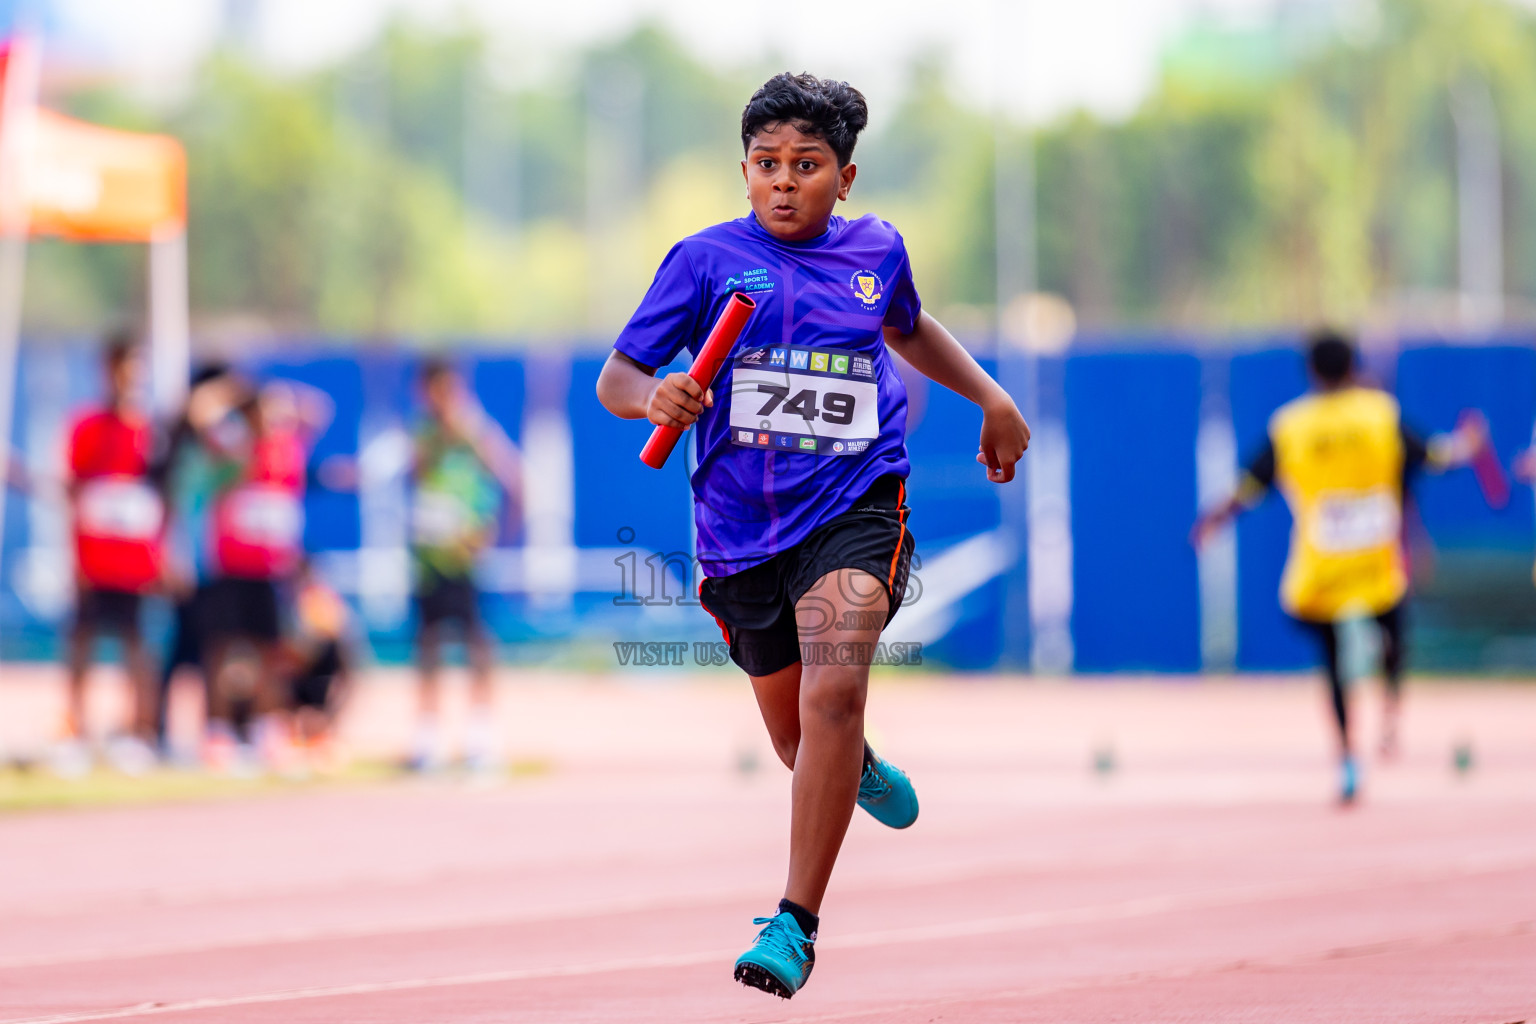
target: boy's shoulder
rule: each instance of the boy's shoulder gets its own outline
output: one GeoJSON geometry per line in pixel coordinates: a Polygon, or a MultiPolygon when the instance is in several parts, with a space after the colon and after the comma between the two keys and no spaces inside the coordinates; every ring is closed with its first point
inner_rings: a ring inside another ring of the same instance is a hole
{"type": "MultiPolygon", "coordinates": [[[[752,217],[748,215],[708,226],[680,240],[678,246],[693,254],[701,249],[726,244],[734,245],[747,241],[769,246],[781,245],[755,224],[752,217]]],[[[889,244],[902,242],[902,236],[894,225],[873,213],[866,213],[854,219],[835,216],[831,219],[830,228],[834,235],[829,244],[834,248],[849,245],[889,244]]]]}
{"type": "Polygon", "coordinates": [[[758,238],[746,216],[710,225],[682,238],[676,243],[676,247],[684,250],[692,255],[702,250],[721,244],[738,244],[743,240],[750,240],[758,238]]]}
{"type": "Polygon", "coordinates": [[[866,213],[852,220],[845,220],[842,235],[842,239],[875,240],[889,242],[903,242],[901,234],[893,224],[873,213],[866,213]]]}

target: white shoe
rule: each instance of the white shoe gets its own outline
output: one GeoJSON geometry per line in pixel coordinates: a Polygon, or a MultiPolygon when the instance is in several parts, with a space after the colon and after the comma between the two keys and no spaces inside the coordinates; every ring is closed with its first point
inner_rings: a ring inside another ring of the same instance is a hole
{"type": "Polygon", "coordinates": [[[153,768],[157,760],[153,749],[138,737],[130,735],[120,735],[109,738],[105,750],[106,759],[113,769],[127,776],[136,777],[142,776],[153,768]]]}
{"type": "Polygon", "coordinates": [[[466,726],[464,749],[464,762],[467,769],[476,776],[489,777],[500,774],[503,764],[493,719],[486,709],[477,708],[472,711],[466,726]]]}
{"type": "Polygon", "coordinates": [[[88,746],[80,739],[71,739],[58,742],[49,751],[47,760],[50,771],[57,777],[67,779],[79,779],[89,774],[93,766],[93,760],[88,746]]]}

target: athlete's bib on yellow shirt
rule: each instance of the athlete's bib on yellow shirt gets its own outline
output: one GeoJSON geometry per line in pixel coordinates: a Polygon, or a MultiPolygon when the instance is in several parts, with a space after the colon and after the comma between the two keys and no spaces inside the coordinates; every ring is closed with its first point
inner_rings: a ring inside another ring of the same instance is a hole
{"type": "Polygon", "coordinates": [[[1399,604],[1408,589],[1401,542],[1404,451],[1397,400],[1382,391],[1359,387],[1301,397],[1278,409],[1269,423],[1276,464],[1276,482],[1295,517],[1289,554],[1281,584],[1281,603],[1287,612],[1306,621],[1330,622],[1357,615],[1377,615],[1399,604]]]}

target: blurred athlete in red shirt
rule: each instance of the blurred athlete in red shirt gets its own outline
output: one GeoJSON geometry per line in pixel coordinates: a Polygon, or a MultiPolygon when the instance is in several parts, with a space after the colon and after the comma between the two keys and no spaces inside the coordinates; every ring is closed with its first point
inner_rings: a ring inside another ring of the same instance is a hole
{"type": "Polygon", "coordinates": [[[275,381],[253,394],[233,395],[234,403],[215,409],[219,394],[211,393],[208,409],[192,409],[194,423],[200,425],[218,464],[218,484],[211,511],[209,544],[214,576],[202,597],[199,617],[206,676],[210,684],[210,719],[215,722],[231,721],[236,678],[255,673],[249,702],[256,715],[256,736],[249,735],[237,715],[235,737],[211,735],[209,757],[217,763],[228,756],[221,748],[234,738],[243,767],[255,767],[258,758],[271,763],[283,757],[283,738],[275,732],[273,714],[284,707],[279,660],[286,591],[303,557],[303,506],[309,448],[331,419],[333,405],[324,393],[293,381],[275,381]],[[230,436],[221,436],[220,422],[235,428],[230,436]]]}
{"type": "Polygon", "coordinates": [[[68,637],[68,714],[65,745],[58,762],[66,773],[76,773],[90,766],[85,745],[85,683],[97,637],[115,634],[121,641],[133,695],[129,736],[114,737],[107,751],[118,767],[133,771],[149,767],[155,718],[153,672],[139,627],[141,598],[157,586],[161,572],[164,513],[162,499],[150,476],[154,430],[138,403],[140,356],[130,337],[114,337],[103,354],[108,397],[104,407],[84,414],[74,422],[68,441],[68,493],[73,522],[76,562],[77,612],[68,637]]]}

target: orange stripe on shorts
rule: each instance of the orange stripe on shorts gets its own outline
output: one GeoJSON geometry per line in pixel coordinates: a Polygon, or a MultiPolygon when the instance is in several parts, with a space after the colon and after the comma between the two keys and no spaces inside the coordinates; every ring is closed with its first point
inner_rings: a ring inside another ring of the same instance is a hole
{"type": "Polygon", "coordinates": [[[905,526],[906,510],[901,508],[904,503],[904,481],[899,484],[898,505],[901,528],[890,565],[887,582],[888,589],[894,586],[894,576],[905,536],[905,526]]]}

